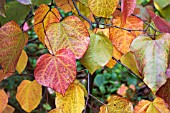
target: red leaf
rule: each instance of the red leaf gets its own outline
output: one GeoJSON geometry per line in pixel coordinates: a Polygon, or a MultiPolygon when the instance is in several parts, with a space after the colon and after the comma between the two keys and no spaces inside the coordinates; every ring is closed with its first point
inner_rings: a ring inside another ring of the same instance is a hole
{"type": "Polygon", "coordinates": [[[40,57],[37,62],[36,67],[34,74],[36,80],[41,84],[45,86],[49,87],[62,94],[63,95],[65,94],[66,90],[69,86],[74,80],[76,77],[76,60],[74,55],[70,50],[64,49],[60,49],[62,50],[57,51],[54,57],[50,54],[45,54],[40,57]]]}
{"type": "Polygon", "coordinates": [[[170,23],[166,21],[159,16],[152,12],[153,11],[147,10],[151,17],[154,22],[154,23],[159,31],[163,32],[164,33],[170,33],[170,23]]]}
{"type": "Polygon", "coordinates": [[[121,3],[122,16],[121,20],[122,24],[122,26],[126,24],[126,18],[130,16],[133,12],[135,8],[136,4],[136,0],[121,0],[122,5],[121,3]]]}

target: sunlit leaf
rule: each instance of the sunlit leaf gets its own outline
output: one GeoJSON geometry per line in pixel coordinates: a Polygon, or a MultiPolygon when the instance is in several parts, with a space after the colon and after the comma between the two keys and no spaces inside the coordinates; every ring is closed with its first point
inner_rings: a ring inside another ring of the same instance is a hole
{"type": "Polygon", "coordinates": [[[23,80],[21,84],[18,86],[17,91],[16,98],[23,110],[27,111],[25,112],[30,112],[36,108],[39,104],[42,97],[42,86],[35,80],[31,82],[32,81],[27,80],[23,80]]]}
{"type": "Polygon", "coordinates": [[[56,3],[58,7],[59,7],[66,12],[66,13],[71,11],[74,7],[72,0],[55,0],[56,3]]]}
{"type": "Polygon", "coordinates": [[[82,87],[80,83],[76,81],[77,82],[75,82],[71,84],[66,92],[64,98],[61,94],[57,93],[56,94],[55,102],[56,108],[62,110],[62,113],[82,113],[82,112],[85,107],[84,89],[82,89],[82,87]]]}
{"type": "Polygon", "coordinates": [[[49,87],[62,94],[63,95],[65,94],[66,90],[69,86],[74,80],[76,77],[76,63],[74,54],[70,51],[65,49],[60,49],[62,50],[57,51],[54,57],[50,54],[45,54],[40,57],[37,62],[35,71],[34,72],[35,79],[41,84],[45,86],[49,87]]]}
{"type": "Polygon", "coordinates": [[[12,21],[5,24],[5,25],[0,28],[0,49],[1,47],[0,52],[0,65],[1,65],[4,72],[5,73],[10,73],[14,72],[19,58],[22,51],[28,39],[28,35],[25,33],[23,33],[19,26],[16,22],[12,21]]]}
{"type": "Polygon", "coordinates": [[[118,94],[122,96],[126,96],[126,92],[128,89],[128,87],[124,84],[123,84],[118,88],[117,93],[118,94]]]}
{"type": "Polygon", "coordinates": [[[123,27],[126,23],[126,18],[130,16],[133,12],[136,6],[136,0],[121,0],[121,8],[122,14],[121,21],[123,23],[121,23],[123,27]]]}
{"type": "Polygon", "coordinates": [[[88,7],[88,0],[77,0],[86,6],[88,7]]]}
{"type": "Polygon", "coordinates": [[[98,113],[133,113],[133,105],[127,100],[121,97],[113,95],[113,97],[112,95],[108,102],[109,103],[100,107],[100,112],[98,113]]]}
{"type": "Polygon", "coordinates": [[[123,64],[127,67],[133,72],[141,78],[141,77],[138,70],[135,59],[135,57],[132,52],[128,52],[128,53],[122,56],[120,60],[122,64],[123,64]]]}
{"type": "Polygon", "coordinates": [[[155,25],[157,28],[159,30],[164,33],[170,33],[170,23],[167,22],[159,16],[152,12],[153,11],[147,10],[150,15],[152,19],[153,22],[154,20],[155,25]]]}
{"type": "Polygon", "coordinates": [[[43,4],[41,4],[37,10],[36,10],[34,18],[34,30],[36,34],[37,34],[40,41],[44,44],[45,44],[45,37],[46,31],[45,31],[48,25],[55,22],[59,22],[60,20],[60,16],[59,12],[56,8],[52,8],[50,11],[50,9],[47,5],[43,4]]]}
{"type": "Polygon", "coordinates": [[[31,0],[16,0],[19,2],[26,5],[31,4],[31,0]]]}
{"type": "Polygon", "coordinates": [[[6,11],[5,15],[6,13],[6,17],[4,17],[0,16],[0,24],[4,25],[6,23],[13,20],[13,21],[17,21],[15,22],[20,23],[21,21],[22,20],[26,17],[30,9],[30,6],[28,5],[24,5],[20,3],[15,0],[16,1],[11,1],[5,4],[6,9],[5,13],[6,11]]]}
{"type": "Polygon", "coordinates": [[[5,6],[6,0],[1,0],[0,5],[0,15],[3,15],[1,16],[6,17],[5,14],[5,6]]]}
{"type": "Polygon", "coordinates": [[[8,101],[8,97],[4,90],[0,89],[0,113],[2,113],[2,111],[6,108],[8,101]]]}
{"type": "Polygon", "coordinates": [[[21,74],[23,70],[24,70],[27,64],[28,58],[27,54],[23,49],[22,51],[17,64],[16,69],[17,70],[19,74],[21,74]]]}
{"type": "Polygon", "coordinates": [[[160,88],[157,92],[156,95],[162,98],[163,100],[164,98],[164,100],[169,106],[169,110],[170,108],[170,78],[168,78],[166,83],[161,87],[160,88]]]}
{"type": "Polygon", "coordinates": [[[154,0],[154,2],[156,2],[162,10],[164,8],[169,5],[170,5],[170,1],[168,0],[161,0],[163,1],[159,0],[154,0]]]}
{"type": "Polygon", "coordinates": [[[109,18],[111,15],[116,9],[118,5],[119,0],[88,0],[88,4],[90,9],[93,13],[94,15],[100,17],[109,18]]]}
{"type": "MultiPolygon", "coordinates": [[[[110,37],[109,37],[112,42],[112,43],[118,50],[124,54],[125,54],[130,51],[130,45],[135,38],[140,34],[143,33],[138,31],[133,31],[129,32],[129,31],[117,28],[115,28],[111,27],[110,30],[110,37]]],[[[126,19],[126,24],[122,27],[124,28],[132,30],[143,30],[143,21],[142,21],[136,17],[132,16],[131,16],[126,19]]],[[[120,17],[116,17],[112,22],[113,26],[115,26],[120,27],[121,25],[121,19],[120,17]]]]}
{"type": "Polygon", "coordinates": [[[54,109],[47,113],[65,113],[60,109],[56,109],[58,108],[54,109]]]}
{"type": "Polygon", "coordinates": [[[170,112],[167,107],[163,99],[162,99],[158,97],[156,97],[153,102],[151,102],[147,100],[142,100],[136,105],[134,109],[134,113],[153,113],[151,112],[158,113],[170,113],[170,112]]]}
{"type": "Polygon", "coordinates": [[[96,34],[92,32],[90,32],[90,44],[85,54],[81,60],[80,61],[89,71],[92,75],[97,69],[101,68],[101,67],[106,65],[112,56],[112,54],[113,50],[112,45],[109,39],[103,34],[96,34]]]}
{"type": "Polygon", "coordinates": [[[168,66],[168,57],[170,46],[170,34],[166,33],[167,34],[162,34],[157,37],[156,40],[152,40],[149,36],[143,35],[138,36],[132,43],[131,46],[131,51],[134,53],[137,64],[139,71],[144,77],[144,81],[153,92],[156,93],[157,90],[164,84],[165,84],[167,78],[165,74],[166,70],[168,66]]]}
{"type": "Polygon", "coordinates": [[[6,74],[2,71],[4,70],[0,70],[0,82],[4,79],[12,75],[12,73],[6,73],[6,74]]]}
{"type": "Polygon", "coordinates": [[[9,105],[7,105],[5,109],[4,109],[2,113],[13,113],[15,110],[15,108],[9,105]]]}
{"type": "Polygon", "coordinates": [[[47,29],[47,37],[45,39],[45,43],[47,46],[47,47],[51,53],[55,54],[55,52],[61,49],[65,48],[70,50],[74,53],[76,58],[79,59],[84,55],[85,51],[86,51],[90,41],[89,35],[88,31],[85,26],[81,21],[80,19],[74,16],[70,16],[66,18],[61,22],[59,23],[54,23],[50,25],[47,29]]]}

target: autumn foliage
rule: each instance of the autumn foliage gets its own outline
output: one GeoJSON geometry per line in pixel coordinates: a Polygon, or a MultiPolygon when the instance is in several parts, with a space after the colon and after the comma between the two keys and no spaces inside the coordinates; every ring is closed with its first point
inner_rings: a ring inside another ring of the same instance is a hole
{"type": "MultiPolygon", "coordinates": [[[[27,112],[30,112],[36,109],[43,100],[43,86],[55,92],[55,109],[47,111],[50,113],[77,113],[88,112],[87,109],[90,108],[89,102],[91,98],[95,99],[101,103],[99,113],[149,113],[153,112],[158,113],[170,113],[170,43],[170,23],[162,17],[155,14],[153,8],[150,4],[154,4],[156,7],[160,6],[162,10],[170,4],[167,0],[168,5],[164,5],[157,0],[150,1],[147,7],[143,7],[138,0],[54,0],[21,0],[6,2],[6,0],[1,0],[0,7],[0,82],[17,73],[19,75],[23,73],[24,69],[27,69],[27,63],[30,56],[27,53],[24,48],[33,41],[29,36],[29,31],[35,32],[37,36],[36,40],[39,40],[48,51],[48,53],[43,53],[36,61],[36,65],[33,73],[34,81],[23,80],[17,88],[16,99],[23,110],[27,112]],[[117,62],[128,70],[134,75],[143,81],[155,97],[153,101],[147,100],[142,100],[134,107],[132,102],[125,98],[126,93],[129,88],[134,91],[137,90],[132,86],[128,87],[123,84],[117,92],[119,95],[114,95],[110,96],[107,103],[103,103],[91,94],[90,90],[91,86],[89,85],[93,75],[96,70],[104,67],[113,68],[117,62]],[[77,78],[77,66],[76,61],[80,61],[82,65],[86,68],[86,76],[87,88],[82,84],[84,83],[77,78]],[[28,20],[31,20],[32,26],[29,26],[26,30],[24,27],[28,20]],[[71,11],[70,15],[64,16],[62,15],[71,11]],[[12,15],[15,11],[21,14],[12,15]]],[[[16,109],[8,104],[8,99],[10,96],[5,91],[5,89],[0,89],[0,113],[13,113],[16,109]]]]}

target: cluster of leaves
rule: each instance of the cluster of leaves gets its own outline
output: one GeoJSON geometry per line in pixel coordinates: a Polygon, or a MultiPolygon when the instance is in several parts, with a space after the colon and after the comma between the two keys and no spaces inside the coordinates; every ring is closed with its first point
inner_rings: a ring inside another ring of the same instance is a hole
{"type": "MultiPolygon", "coordinates": [[[[134,75],[142,79],[147,86],[151,89],[156,98],[155,98],[153,102],[145,100],[140,101],[134,108],[130,101],[121,97],[114,95],[111,96],[107,104],[102,105],[100,108],[100,113],[113,113],[118,112],[129,113],[136,112],[134,113],[144,112],[148,113],[152,111],[169,113],[170,101],[170,90],[169,86],[170,82],[170,24],[162,18],[154,13],[151,8],[147,8],[137,4],[135,0],[54,0],[47,1],[41,0],[22,0],[12,1],[5,3],[5,0],[0,3],[0,24],[2,25],[0,29],[0,64],[1,68],[0,73],[0,81],[12,75],[16,70],[21,75],[27,64],[29,57],[23,48],[36,39],[29,39],[28,32],[33,28],[38,37],[39,41],[46,47],[49,53],[45,53],[38,58],[33,74],[35,79],[34,81],[27,80],[23,80],[17,89],[16,98],[23,110],[30,112],[38,106],[42,98],[42,86],[44,86],[52,89],[56,92],[55,103],[55,108],[48,113],[80,113],[84,110],[85,113],[91,96],[97,100],[90,92],[90,80],[96,70],[106,66],[110,68],[114,67],[116,63],[119,63],[127,69],[134,75]],[[88,71],[87,78],[87,92],[83,85],[76,79],[77,73],[76,64],[76,60],[79,60],[85,67],[88,71]],[[33,19],[33,26],[25,28],[25,24],[29,19],[33,19]],[[72,12],[71,15],[65,16],[61,15],[61,11],[72,12]]],[[[8,97],[4,90],[0,90],[0,112],[13,112],[15,109],[8,105],[8,97]]],[[[153,1],[154,5],[161,8],[160,12],[166,8],[170,3],[163,4],[156,0],[153,1]]],[[[104,85],[101,80],[101,83],[96,82],[101,90],[104,85]]],[[[121,91],[116,92],[122,96],[126,95],[121,91]]],[[[125,86],[120,86],[125,89],[125,86]]]]}

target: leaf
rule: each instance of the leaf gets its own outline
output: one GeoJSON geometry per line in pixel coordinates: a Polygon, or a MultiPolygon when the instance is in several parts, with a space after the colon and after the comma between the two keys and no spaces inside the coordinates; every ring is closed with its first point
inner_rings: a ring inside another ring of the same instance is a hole
{"type": "Polygon", "coordinates": [[[17,64],[16,69],[17,70],[19,74],[21,74],[23,70],[24,70],[27,64],[28,58],[27,54],[23,49],[22,51],[17,64]]]}
{"type": "Polygon", "coordinates": [[[23,33],[19,26],[16,22],[12,21],[5,24],[5,25],[0,28],[0,49],[1,47],[0,52],[0,65],[1,65],[3,70],[5,74],[8,73],[13,73],[15,70],[18,60],[20,56],[21,52],[23,49],[28,39],[28,35],[25,33],[23,33]]]}
{"type": "Polygon", "coordinates": [[[101,67],[106,65],[112,56],[112,54],[113,50],[112,45],[109,39],[103,34],[96,34],[91,31],[90,32],[90,44],[85,54],[81,60],[80,61],[89,71],[92,75],[97,69],[101,68],[101,67]]]}
{"type": "Polygon", "coordinates": [[[0,113],[2,113],[2,111],[6,108],[8,101],[8,97],[4,90],[0,89],[0,113]]]}
{"type": "Polygon", "coordinates": [[[25,112],[30,112],[36,108],[39,104],[42,97],[42,86],[39,84],[38,83],[36,80],[32,81],[32,82],[28,80],[23,80],[19,86],[18,85],[17,91],[16,98],[23,110],[27,111],[25,112]]]}
{"type": "Polygon", "coordinates": [[[170,5],[170,1],[168,0],[164,0],[162,1],[158,0],[154,0],[154,2],[156,2],[161,9],[165,8],[166,6],[170,5]]]}
{"type": "Polygon", "coordinates": [[[6,17],[5,14],[5,6],[6,0],[1,0],[0,5],[0,15],[3,15],[1,16],[6,17]]]}
{"type": "Polygon", "coordinates": [[[167,34],[162,34],[157,37],[156,40],[153,40],[149,37],[145,35],[141,35],[136,38],[132,43],[131,46],[131,50],[135,56],[135,57],[139,71],[144,77],[144,81],[153,92],[156,93],[157,90],[164,84],[165,84],[167,78],[165,74],[168,64],[168,57],[170,46],[170,34],[166,33],[167,34]]]}
{"type": "Polygon", "coordinates": [[[98,113],[133,113],[133,105],[127,100],[121,97],[114,95],[112,95],[108,102],[109,103],[100,107],[100,112],[98,113]]]}
{"type": "Polygon", "coordinates": [[[59,7],[66,12],[66,13],[71,11],[72,10],[74,6],[72,0],[55,0],[56,3],[58,7],[59,7]]]}
{"type": "Polygon", "coordinates": [[[88,7],[88,0],[77,0],[86,6],[88,7]]]}
{"type": "Polygon", "coordinates": [[[170,112],[167,107],[163,99],[162,99],[158,97],[156,97],[153,102],[151,102],[147,100],[142,100],[136,105],[134,109],[134,113],[152,113],[150,112],[159,113],[169,113],[170,112]]]}
{"type": "MultiPolygon", "coordinates": [[[[118,50],[124,54],[125,54],[130,51],[130,45],[135,38],[140,34],[143,33],[138,31],[133,31],[129,32],[129,31],[117,28],[111,27],[110,30],[110,39],[112,42],[112,43],[118,50]]],[[[125,23],[124,28],[132,30],[143,30],[143,21],[142,21],[136,17],[132,16],[131,16],[126,19],[126,25],[125,23]]],[[[115,26],[120,27],[121,25],[121,18],[119,17],[115,17],[112,22],[113,26],[115,26]]]]}
{"type": "Polygon", "coordinates": [[[31,0],[32,4],[34,5],[38,5],[38,6],[42,4],[47,4],[51,3],[51,0],[31,0]]]}
{"type": "Polygon", "coordinates": [[[123,84],[118,88],[117,93],[118,94],[122,96],[126,96],[126,92],[128,89],[128,87],[124,84],[123,84]]]}
{"type": "Polygon", "coordinates": [[[67,89],[71,83],[75,80],[76,76],[76,60],[74,55],[70,50],[62,49],[58,51],[57,51],[54,57],[50,54],[45,54],[43,55],[38,59],[34,73],[34,76],[37,81],[41,84],[45,86],[49,87],[62,94],[63,95],[64,95],[67,89]]]}
{"type": "Polygon", "coordinates": [[[61,111],[63,110],[59,109],[54,109],[49,112],[47,113],[65,113],[61,111]]]}
{"type": "Polygon", "coordinates": [[[11,1],[5,4],[6,8],[6,17],[4,17],[0,16],[0,24],[3,25],[10,21],[16,21],[18,23],[22,22],[20,21],[22,20],[26,17],[29,12],[30,8],[30,6],[28,5],[24,5],[16,1],[11,1]]]}
{"type": "Polygon", "coordinates": [[[133,12],[136,6],[136,0],[121,0],[121,10],[122,14],[121,19],[121,23],[122,25],[120,26],[124,26],[126,23],[126,18],[130,16],[133,12]]]}
{"type": "Polygon", "coordinates": [[[5,109],[4,109],[2,113],[13,113],[15,110],[15,108],[9,105],[7,105],[5,109]]]}
{"type": "Polygon", "coordinates": [[[170,23],[167,22],[159,16],[152,12],[153,11],[147,10],[150,15],[152,19],[153,22],[154,20],[154,23],[158,30],[163,33],[170,33],[170,23]]]}
{"type": "Polygon", "coordinates": [[[7,77],[8,77],[12,75],[12,73],[8,73],[4,74],[3,70],[0,70],[0,82],[7,77]]]}
{"type": "Polygon", "coordinates": [[[67,90],[64,97],[61,94],[57,93],[56,94],[55,102],[56,108],[62,110],[62,113],[82,113],[82,112],[85,107],[85,101],[84,94],[84,90],[79,82],[75,82],[71,84],[67,90]]]}
{"type": "Polygon", "coordinates": [[[119,0],[88,0],[88,4],[90,9],[94,15],[100,17],[109,18],[111,15],[116,9],[118,5],[119,0]]]}
{"type": "Polygon", "coordinates": [[[170,78],[168,78],[166,83],[162,86],[160,88],[157,92],[156,95],[162,98],[163,100],[164,98],[164,100],[169,106],[169,110],[170,108],[170,78]]]}
{"type": "Polygon", "coordinates": [[[16,0],[19,2],[25,5],[31,4],[31,0],[16,0]]]}
{"type": "Polygon", "coordinates": [[[60,20],[60,16],[59,12],[56,8],[52,8],[50,11],[50,9],[47,5],[43,4],[42,3],[36,11],[35,10],[34,23],[34,30],[36,34],[37,34],[40,41],[44,44],[45,44],[45,39],[46,29],[48,25],[55,22],[59,22],[60,20]]]}
{"type": "Polygon", "coordinates": [[[90,41],[89,35],[88,31],[85,26],[81,21],[80,19],[74,16],[68,16],[70,17],[66,17],[62,22],[58,23],[54,23],[50,25],[47,29],[47,33],[46,31],[47,37],[45,39],[45,44],[46,44],[48,49],[51,53],[55,54],[55,52],[61,49],[65,48],[71,50],[75,55],[76,59],[80,59],[84,54],[87,49],[88,46],[90,41]]]}
{"type": "MultiPolygon", "coordinates": [[[[121,55],[120,51],[117,50],[115,46],[113,46],[113,52],[112,56],[118,60],[121,58],[122,54],[121,55]]],[[[105,65],[109,68],[113,68],[116,64],[117,62],[111,58],[107,64],[105,65]]]]}
{"type": "Polygon", "coordinates": [[[126,54],[122,56],[120,60],[122,64],[123,64],[127,67],[133,72],[141,78],[142,78],[139,73],[135,59],[135,57],[133,53],[131,52],[130,52],[126,53],[126,54]]]}

